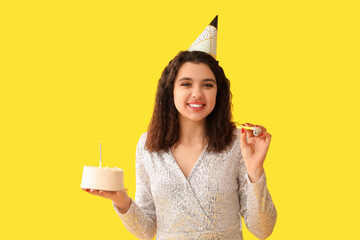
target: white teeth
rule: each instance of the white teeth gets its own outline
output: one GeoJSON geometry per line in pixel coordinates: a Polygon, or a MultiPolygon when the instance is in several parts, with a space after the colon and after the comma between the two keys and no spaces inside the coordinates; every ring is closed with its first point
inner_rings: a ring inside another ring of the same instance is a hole
{"type": "Polygon", "coordinates": [[[192,107],[194,107],[198,108],[203,106],[204,105],[192,104],[188,104],[192,107]]]}

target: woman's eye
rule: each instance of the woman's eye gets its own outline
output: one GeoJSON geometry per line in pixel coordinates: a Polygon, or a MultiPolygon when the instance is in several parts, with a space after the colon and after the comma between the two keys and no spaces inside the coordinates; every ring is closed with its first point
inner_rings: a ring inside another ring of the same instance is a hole
{"type": "Polygon", "coordinates": [[[190,83],[182,83],[181,86],[185,86],[186,87],[190,86],[190,83]]]}
{"type": "Polygon", "coordinates": [[[204,84],[205,87],[210,88],[214,87],[214,85],[212,84],[204,84]]]}

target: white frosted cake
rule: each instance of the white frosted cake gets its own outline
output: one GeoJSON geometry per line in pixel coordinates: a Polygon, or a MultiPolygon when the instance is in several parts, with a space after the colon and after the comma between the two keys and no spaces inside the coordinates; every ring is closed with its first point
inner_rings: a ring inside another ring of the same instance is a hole
{"type": "Polygon", "coordinates": [[[124,189],[124,185],[123,170],[119,168],[98,167],[88,166],[84,166],[81,185],[81,188],[92,189],[111,191],[119,191],[124,189]]]}

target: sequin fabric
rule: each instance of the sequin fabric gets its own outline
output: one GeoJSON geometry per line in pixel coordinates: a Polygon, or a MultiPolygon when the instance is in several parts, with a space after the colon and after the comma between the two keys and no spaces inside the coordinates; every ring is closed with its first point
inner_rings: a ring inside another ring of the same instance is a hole
{"type": "Polygon", "coordinates": [[[268,190],[265,172],[257,183],[250,183],[240,149],[240,132],[237,128],[236,138],[227,151],[220,153],[215,153],[204,150],[200,156],[187,179],[169,150],[161,153],[151,153],[144,148],[147,134],[145,133],[141,136],[137,146],[136,157],[136,194],[127,213],[121,214],[114,205],[115,210],[126,228],[139,239],[152,239],[156,236],[156,240],[171,239],[243,239],[241,217],[242,216],[248,229],[259,239],[265,239],[272,233],[277,217],[277,213],[268,190]]]}

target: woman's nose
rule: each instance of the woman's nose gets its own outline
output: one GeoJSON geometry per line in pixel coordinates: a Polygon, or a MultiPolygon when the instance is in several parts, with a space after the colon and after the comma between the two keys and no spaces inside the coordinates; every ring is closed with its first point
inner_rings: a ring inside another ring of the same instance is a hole
{"type": "Polygon", "coordinates": [[[204,97],[203,96],[203,95],[201,87],[194,87],[192,93],[192,98],[196,99],[204,97]]]}

